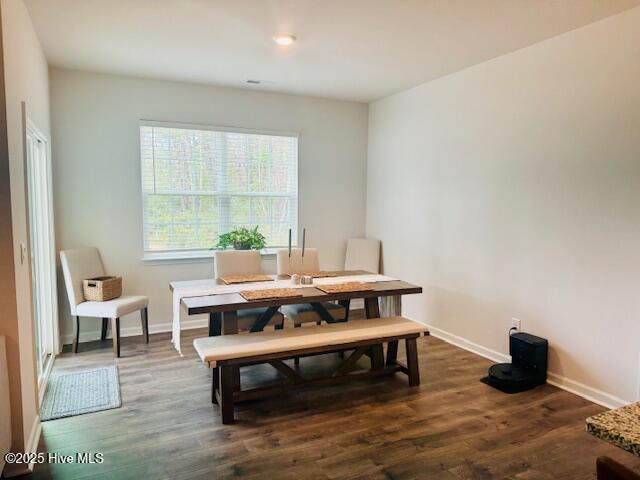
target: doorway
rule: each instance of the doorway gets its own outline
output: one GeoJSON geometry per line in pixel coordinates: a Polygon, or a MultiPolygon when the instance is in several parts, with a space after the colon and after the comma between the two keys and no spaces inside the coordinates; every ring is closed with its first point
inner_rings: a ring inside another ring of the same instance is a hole
{"type": "Polygon", "coordinates": [[[28,205],[30,257],[32,292],[32,304],[34,324],[34,336],[39,392],[42,400],[48,376],[55,356],[59,350],[56,272],[53,214],[52,179],[50,147],[48,138],[25,116],[25,150],[26,158],[25,169],[28,205]]]}

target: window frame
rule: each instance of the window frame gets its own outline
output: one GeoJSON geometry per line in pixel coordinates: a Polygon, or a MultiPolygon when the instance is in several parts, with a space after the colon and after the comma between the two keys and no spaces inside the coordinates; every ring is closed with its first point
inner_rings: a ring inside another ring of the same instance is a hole
{"type": "MultiPolygon", "coordinates": [[[[296,132],[279,130],[272,130],[227,126],[220,126],[203,124],[140,119],[138,123],[138,184],[140,189],[141,215],[141,232],[142,236],[141,240],[143,253],[142,259],[145,264],[197,263],[208,262],[213,258],[213,251],[206,249],[194,249],[149,251],[145,250],[144,192],[142,185],[142,160],[141,127],[149,127],[172,128],[191,130],[197,130],[275,136],[296,138],[296,210],[295,215],[296,219],[294,227],[295,233],[292,239],[292,246],[297,246],[297,234],[300,222],[299,218],[300,204],[299,198],[300,186],[300,134],[296,132]]],[[[261,249],[261,255],[266,256],[275,255],[275,250],[283,247],[278,246],[261,249]]]]}

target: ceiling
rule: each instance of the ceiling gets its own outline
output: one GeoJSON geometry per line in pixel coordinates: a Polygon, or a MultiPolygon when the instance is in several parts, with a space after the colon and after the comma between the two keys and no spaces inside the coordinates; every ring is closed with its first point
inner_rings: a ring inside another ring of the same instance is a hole
{"type": "Polygon", "coordinates": [[[636,6],[640,0],[54,0],[25,0],[49,62],[54,66],[130,75],[362,101],[371,101],[524,47],[636,6]],[[271,39],[276,32],[289,32],[297,36],[297,42],[289,48],[277,47],[271,39]],[[246,84],[249,79],[263,81],[259,86],[246,84]]]}

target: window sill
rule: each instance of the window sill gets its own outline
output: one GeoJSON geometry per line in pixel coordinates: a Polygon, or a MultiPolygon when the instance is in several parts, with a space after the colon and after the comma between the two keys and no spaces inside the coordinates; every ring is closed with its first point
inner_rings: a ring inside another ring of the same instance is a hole
{"type": "MultiPolygon", "coordinates": [[[[208,263],[213,261],[214,251],[210,250],[203,250],[199,251],[171,252],[145,252],[142,259],[143,264],[148,265],[177,264],[200,263],[208,263]]],[[[264,257],[276,256],[276,248],[267,248],[262,250],[261,251],[261,256],[264,257]]]]}

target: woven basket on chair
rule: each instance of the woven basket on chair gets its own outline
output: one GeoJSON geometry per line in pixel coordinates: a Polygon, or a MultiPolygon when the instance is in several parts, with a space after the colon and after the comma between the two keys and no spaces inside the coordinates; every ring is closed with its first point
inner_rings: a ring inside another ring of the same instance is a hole
{"type": "Polygon", "coordinates": [[[120,297],[122,294],[122,277],[104,276],[83,280],[83,292],[86,301],[105,301],[114,299],[120,297]]]}

